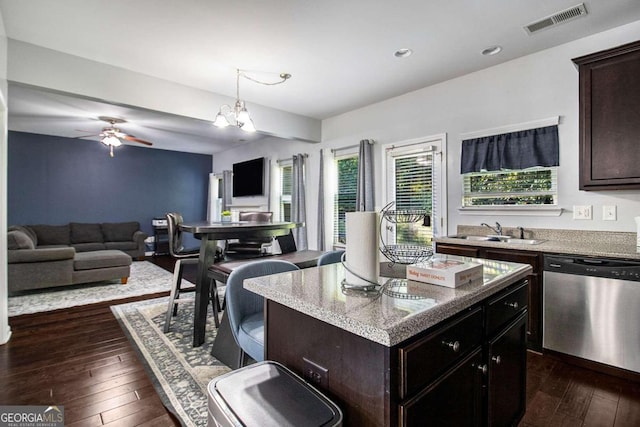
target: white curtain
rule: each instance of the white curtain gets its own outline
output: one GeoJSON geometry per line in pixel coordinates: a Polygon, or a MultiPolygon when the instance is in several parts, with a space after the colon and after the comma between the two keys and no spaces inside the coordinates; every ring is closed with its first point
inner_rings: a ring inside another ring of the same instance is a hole
{"type": "Polygon", "coordinates": [[[356,211],[374,211],[374,182],[373,159],[373,140],[360,140],[359,151],[356,202],[356,211]]]}
{"type": "MultiPolygon", "coordinates": [[[[306,223],[305,172],[305,161],[306,155],[302,154],[293,155],[292,182],[291,222],[306,223]]],[[[293,233],[296,243],[297,250],[303,250],[308,249],[307,238],[307,229],[305,224],[304,226],[293,229],[293,233]]]]}

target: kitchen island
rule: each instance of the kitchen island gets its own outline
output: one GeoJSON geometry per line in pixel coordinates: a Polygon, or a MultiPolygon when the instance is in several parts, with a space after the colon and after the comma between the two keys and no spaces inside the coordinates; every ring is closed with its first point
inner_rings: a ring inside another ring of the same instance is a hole
{"type": "Polygon", "coordinates": [[[279,361],[305,378],[333,399],[344,411],[345,425],[390,426],[437,425],[505,425],[514,423],[523,416],[525,405],[527,284],[525,279],[532,270],[528,265],[478,259],[484,266],[484,279],[454,289],[410,281],[403,278],[404,266],[397,265],[391,270],[383,263],[378,291],[366,294],[341,287],[346,272],[341,263],[247,280],[244,287],[265,297],[265,351],[267,359],[279,361]]]}

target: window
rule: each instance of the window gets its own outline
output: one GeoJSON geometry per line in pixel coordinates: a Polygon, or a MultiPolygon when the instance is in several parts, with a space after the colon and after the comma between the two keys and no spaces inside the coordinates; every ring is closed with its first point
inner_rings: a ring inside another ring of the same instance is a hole
{"type": "Polygon", "coordinates": [[[545,167],[543,168],[533,168],[521,170],[469,173],[463,176],[463,207],[478,206],[536,205],[557,205],[557,167],[545,167]]]}
{"type": "Polygon", "coordinates": [[[290,164],[282,164],[280,167],[280,221],[291,221],[292,184],[292,170],[293,166],[290,164]]]}
{"type": "Polygon", "coordinates": [[[409,223],[386,224],[382,231],[385,244],[405,244],[425,246],[431,246],[433,242],[433,237],[439,235],[440,230],[446,230],[445,205],[446,207],[446,189],[445,134],[441,136],[406,142],[386,148],[386,188],[387,200],[396,202],[392,209],[399,211],[410,210],[426,210],[430,220],[428,224],[421,218],[409,223]]]}
{"type": "Polygon", "coordinates": [[[356,193],[358,169],[358,155],[349,155],[335,158],[337,178],[336,181],[337,186],[334,198],[334,244],[346,244],[346,229],[345,224],[346,216],[346,212],[356,212],[356,193]]]}
{"type": "Polygon", "coordinates": [[[512,206],[522,205],[553,206],[557,205],[557,168],[559,164],[559,140],[557,123],[552,124],[556,121],[553,117],[551,125],[470,138],[462,140],[461,161],[461,172],[463,176],[463,207],[512,206]]]}

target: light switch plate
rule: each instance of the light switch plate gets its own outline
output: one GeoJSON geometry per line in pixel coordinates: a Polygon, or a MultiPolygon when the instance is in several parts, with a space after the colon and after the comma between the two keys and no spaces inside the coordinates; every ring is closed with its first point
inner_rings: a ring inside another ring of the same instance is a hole
{"type": "Polygon", "coordinates": [[[573,208],[573,219],[587,220],[591,220],[592,218],[592,206],[590,205],[574,205],[573,208]]]}
{"type": "Polygon", "coordinates": [[[602,214],[603,216],[603,220],[610,221],[616,221],[617,219],[617,207],[614,205],[604,205],[602,214]]]}

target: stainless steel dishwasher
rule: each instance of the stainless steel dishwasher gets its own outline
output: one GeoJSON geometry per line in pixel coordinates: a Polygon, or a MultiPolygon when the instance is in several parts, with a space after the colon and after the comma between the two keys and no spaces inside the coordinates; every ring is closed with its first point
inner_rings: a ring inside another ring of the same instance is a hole
{"type": "Polygon", "coordinates": [[[552,350],[636,372],[640,372],[640,262],[614,259],[545,255],[544,260],[543,325],[543,348],[552,350]]]}

